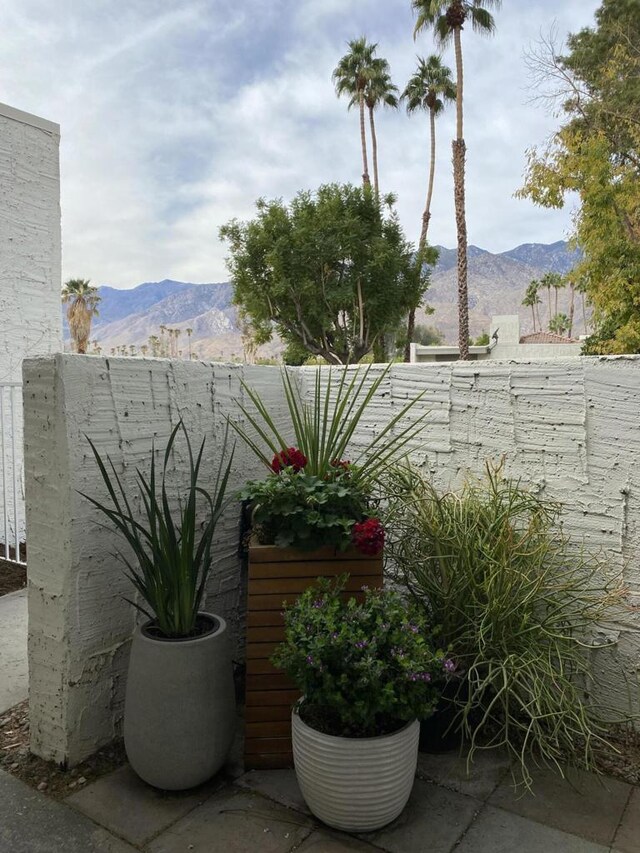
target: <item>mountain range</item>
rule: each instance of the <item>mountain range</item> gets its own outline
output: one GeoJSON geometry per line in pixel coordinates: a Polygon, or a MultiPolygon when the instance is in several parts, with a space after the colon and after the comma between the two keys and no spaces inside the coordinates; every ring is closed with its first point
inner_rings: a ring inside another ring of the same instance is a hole
{"type": "MultiPolygon", "coordinates": [[[[160,336],[160,326],[181,329],[178,346],[185,356],[190,351],[202,359],[233,358],[242,356],[242,345],[235,308],[232,303],[233,289],[229,282],[199,284],[165,280],[158,282],[148,282],[126,290],[103,286],[99,288],[101,299],[98,316],[94,321],[91,335],[105,354],[122,345],[146,346],[151,335],[160,336]]],[[[531,311],[520,304],[528,283],[550,271],[566,274],[579,258],[579,252],[570,250],[565,241],[550,244],[523,244],[509,251],[495,254],[474,246],[468,247],[468,274],[471,335],[476,336],[488,330],[492,315],[520,313],[522,333],[532,330],[531,311]]],[[[432,275],[426,301],[435,310],[429,315],[424,311],[418,311],[417,322],[437,327],[451,344],[457,340],[457,291],[456,250],[438,246],[441,255],[432,275]]],[[[276,339],[260,349],[258,355],[274,357],[282,347],[276,339]]],[[[567,312],[567,294],[561,291],[557,310],[567,312]]],[[[576,310],[575,334],[582,333],[580,311],[576,310]]],[[[547,299],[543,291],[541,310],[544,322],[547,299]]]]}

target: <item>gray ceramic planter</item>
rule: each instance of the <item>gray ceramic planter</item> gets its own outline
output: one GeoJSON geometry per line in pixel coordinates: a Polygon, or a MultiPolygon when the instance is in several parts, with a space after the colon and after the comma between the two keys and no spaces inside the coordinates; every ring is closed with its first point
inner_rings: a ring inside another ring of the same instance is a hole
{"type": "Polygon", "coordinates": [[[145,634],[141,625],[136,629],[132,643],[125,702],[124,732],[125,748],[132,768],[144,781],[157,788],[169,790],[182,790],[196,786],[211,778],[222,766],[229,751],[234,734],[236,715],[232,665],[225,620],[206,614],[215,620],[217,627],[212,633],[192,639],[167,641],[151,638],[145,634]]]}
{"type": "Polygon", "coordinates": [[[324,734],[305,725],[295,708],[292,714],[292,738],[295,770],[300,789],[311,812],[329,826],[348,832],[368,832],[381,828],[399,816],[408,801],[414,782],[418,756],[419,723],[416,719],[392,734],[368,738],[344,738],[324,734]]]}

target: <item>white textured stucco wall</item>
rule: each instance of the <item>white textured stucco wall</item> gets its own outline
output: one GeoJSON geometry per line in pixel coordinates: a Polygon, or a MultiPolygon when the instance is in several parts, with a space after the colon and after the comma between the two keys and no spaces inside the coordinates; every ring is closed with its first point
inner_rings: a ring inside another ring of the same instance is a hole
{"type": "MultiPolygon", "coordinates": [[[[429,414],[420,440],[412,442],[412,460],[428,469],[436,485],[443,488],[459,485],[467,472],[482,476],[486,458],[497,460],[506,454],[506,473],[565,505],[565,531],[594,553],[603,552],[611,579],[623,578],[629,594],[616,624],[604,627],[597,641],[616,641],[615,648],[594,650],[593,668],[600,685],[598,694],[604,708],[628,708],[630,702],[640,714],[640,356],[615,356],[521,361],[394,365],[361,422],[360,432],[375,433],[416,394],[427,391],[413,411],[417,416],[426,410],[429,414]]],[[[303,368],[308,388],[312,389],[313,369],[303,368]]]]}
{"type": "Polygon", "coordinates": [[[60,131],[58,125],[0,103],[0,382],[20,381],[22,360],[26,357],[56,352],[62,349],[60,298],[61,280],[61,244],[59,154],[60,131]]]}
{"type": "MultiPolygon", "coordinates": [[[[106,359],[88,356],[60,355],[25,362],[25,465],[27,480],[27,521],[29,533],[29,644],[31,745],[36,754],[60,762],[76,763],[116,735],[122,714],[128,646],[136,614],[122,596],[132,597],[132,589],[113,553],[122,543],[111,531],[100,526],[102,518],[78,492],[104,497],[106,492],[84,435],[90,436],[103,455],[109,453],[125,483],[132,487],[137,466],[147,470],[152,440],[162,449],[176,421],[183,418],[194,445],[206,436],[202,484],[212,488],[228,413],[235,411],[234,400],[242,397],[240,378],[247,377],[275,410],[285,412],[277,369],[150,359],[106,359]]],[[[233,500],[216,534],[213,569],[205,606],[229,620],[237,651],[242,644],[242,591],[238,556],[239,504],[233,500]]],[[[261,469],[251,453],[238,442],[229,489],[236,490],[249,478],[259,476],[261,469]]],[[[185,483],[185,464],[178,454],[170,483],[177,492],[185,483]]]]}
{"type": "MultiPolygon", "coordinates": [[[[22,360],[28,356],[53,353],[62,349],[60,300],[61,278],[61,244],[59,154],[60,130],[56,124],[0,103],[0,384],[22,381],[22,360]]],[[[8,498],[5,515],[4,492],[0,489],[0,543],[8,542],[14,547],[16,536],[22,542],[25,538],[22,437],[22,408],[19,388],[13,392],[0,389],[4,404],[1,412],[4,435],[4,452],[0,451],[0,469],[6,481],[8,498]],[[17,484],[17,500],[13,499],[13,479],[17,484]],[[12,418],[10,409],[14,393],[15,411],[12,418]]]]}
{"type": "MultiPolygon", "coordinates": [[[[210,436],[206,465],[211,472],[226,415],[233,413],[242,375],[262,393],[283,418],[284,412],[278,369],[132,359],[106,359],[68,355],[30,361],[25,368],[25,416],[29,557],[30,660],[32,748],[40,755],[60,761],[76,762],[116,734],[121,717],[126,657],[135,614],[122,599],[129,587],[112,555],[113,536],[98,526],[98,516],[75,491],[103,494],[94,463],[88,455],[84,432],[94,438],[103,452],[109,452],[129,483],[136,464],[146,461],[153,435],[160,446],[180,415],[194,432],[210,436]]],[[[640,557],[640,357],[614,357],[523,362],[393,366],[362,421],[360,433],[377,431],[415,394],[427,391],[415,411],[430,411],[424,434],[412,447],[414,461],[425,465],[439,485],[448,486],[468,471],[482,473],[485,458],[506,455],[508,472],[566,505],[566,529],[590,548],[604,550],[612,577],[622,572],[629,590],[628,607],[603,635],[618,641],[614,649],[594,652],[594,664],[606,701],[625,708],[640,668],[640,557]]],[[[238,525],[237,508],[231,508],[221,529],[207,605],[229,618],[239,647],[241,643],[242,610],[240,568],[236,554],[238,525]]],[[[232,479],[235,486],[261,473],[254,460],[239,446],[232,479]]],[[[303,386],[309,389],[314,369],[301,371],[303,386]]],[[[184,471],[176,464],[176,483],[184,471]]]]}

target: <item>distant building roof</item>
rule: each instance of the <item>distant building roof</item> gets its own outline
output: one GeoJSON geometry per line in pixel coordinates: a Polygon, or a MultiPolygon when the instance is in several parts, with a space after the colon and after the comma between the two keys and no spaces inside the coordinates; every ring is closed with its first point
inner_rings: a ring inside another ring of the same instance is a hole
{"type": "Polygon", "coordinates": [[[537,332],[526,335],[520,337],[519,342],[521,344],[577,344],[581,342],[578,339],[570,338],[553,333],[544,331],[546,332],[537,332]]]}

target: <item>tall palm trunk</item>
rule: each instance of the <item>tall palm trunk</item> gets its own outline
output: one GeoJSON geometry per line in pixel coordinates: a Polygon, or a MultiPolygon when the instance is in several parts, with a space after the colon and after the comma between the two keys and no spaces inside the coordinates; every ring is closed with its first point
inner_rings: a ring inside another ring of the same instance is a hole
{"type": "Polygon", "coordinates": [[[465,167],[466,147],[463,136],[463,68],[461,38],[461,27],[457,26],[453,30],[456,62],[456,138],[452,144],[453,154],[454,197],[457,234],[458,309],[459,321],[459,356],[461,360],[468,360],[469,356],[468,340],[469,334],[467,267],[467,235],[465,205],[465,167]]]}
{"type": "Polygon", "coordinates": [[[555,292],[554,301],[554,307],[555,315],[559,314],[558,313],[558,288],[554,288],[555,292]]]}
{"type": "Polygon", "coordinates": [[[551,302],[551,289],[550,284],[547,288],[548,292],[548,314],[547,327],[549,328],[551,321],[552,317],[551,302]]]}
{"type": "Polygon", "coordinates": [[[374,190],[377,198],[379,195],[378,161],[377,152],[377,140],[375,128],[374,111],[374,107],[368,107],[369,112],[372,149],[372,156],[374,176],[374,190]]]}
{"type": "MultiPolygon", "coordinates": [[[[422,225],[418,248],[418,256],[420,257],[426,245],[426,241],[430,218],[430,208],[432,199],[434,183],[436,151],[435,120],[435,110],[432,106],[430,109],[430,164],[427,196],[424,211],[422,217],[422,225]]],[[[404,363],[410,362],[410,346],[415,328],[415,316],[416,308],[412,307],[409,312],[407,327],[407,339],[404,354],[404,363]]]]}
{"type": "Polygon", "coordinates": [[[360,120],[361,142],[363,165],[363,173],[362,177],[364,186],[370,186],[370,180],[368,166],[365,126],[365,111],[364,94],[363,90],[360,90],[359,97],[360,120]]]}
{"type": "Polygon", "coordinates": [[[533,328],[534,334],[536,331],[536,325],[535,306],[533,302],[531,305],[532,312],[533,328]]]}
{"type": "Polygon", "coordinates": [[[568,315],[569,322],[568,333],[568,337],[571,339],[574,320],[575,304],[575,292],[574,285],[569,283],[570,290],[569,310],[568,315]]]}
{"type": "Polygon", "coordinates": [[[582,313],[583,317],[584,333],[588,334],[587,322],[586,313],[586,306],[585,293],[581,291],[582,313]]]}

